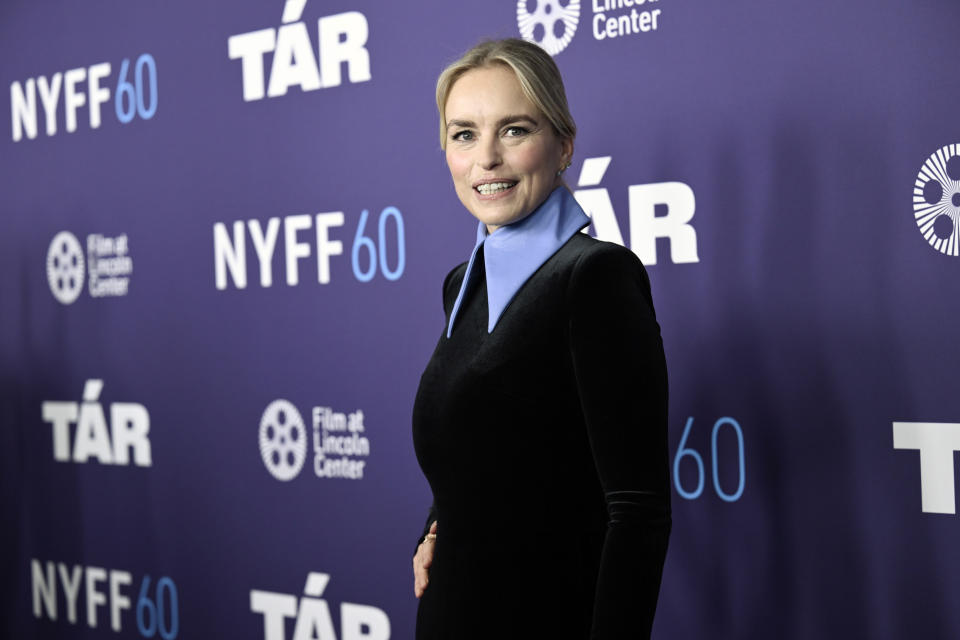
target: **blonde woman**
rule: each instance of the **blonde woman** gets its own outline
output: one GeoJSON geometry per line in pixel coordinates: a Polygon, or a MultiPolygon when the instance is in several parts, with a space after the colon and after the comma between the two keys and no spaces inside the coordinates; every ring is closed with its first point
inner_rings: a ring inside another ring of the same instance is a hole
{"type": "Polygon", "coordinates": [[[649,638],[671,523],[666,431],[667,379],[661,339],[645,269],[631,251],[578,232],[590,222],[564,183],[563,173],[571,165],[576,131],[556,64],[540,47],[515,38],[481,43],[443,71],[437,85],[441,143],[459,200],[478,221],[477,243],[468,261],[449,272],[442,287],[447,323],[420,381],[413,414],[414,445],[435,499],[414,558],[415,593],[419,599],[417,640],[460,640],[470,638],[649,638]]]}

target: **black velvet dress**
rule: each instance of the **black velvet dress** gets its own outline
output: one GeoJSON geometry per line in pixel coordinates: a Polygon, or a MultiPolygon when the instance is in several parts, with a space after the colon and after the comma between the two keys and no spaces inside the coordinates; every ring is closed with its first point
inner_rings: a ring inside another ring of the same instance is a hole
{"type": "MultiPolygon", "coordinates": [[[[434,501],[427,523],[439,521],[430,582],[418,606],[417,640],[532,638],[621,639],[649,637],[670,530],[669,479],[666,430],[667,380],[662,344],[644,267],[628,249],[576,233],[522,285],[490,334],[487,329],[487,292],[481,255],[449,339],[443,334],[422,376],[412,417],[416,455],[433,491],[434,501]]],[[[444,305],[448,320],[467,266],[460,264],[444,281],[444,305]]]]}

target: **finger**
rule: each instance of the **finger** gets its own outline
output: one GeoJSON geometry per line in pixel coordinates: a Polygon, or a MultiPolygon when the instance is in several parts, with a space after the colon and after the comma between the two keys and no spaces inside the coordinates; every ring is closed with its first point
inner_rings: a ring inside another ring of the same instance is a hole
{"type": "Polygon", "coordinates": [[[431,525],[430,530],[429,528],[429,533],[434,533],[434,535],[437,531],[438,525],[438,521],[434,521],[431,525]]]}
{"type": "MultiPolygon", "coordinates": [[[[417,598],[420,598],[424,592],[429,582],[429,574],[427,570],[432,565],[433,555],[433,544],[435,541],[431,538],[427,538],[418,546],[417,551],[413,559],[413,568],[415,579],[414,591],[417,598]]],[[[436,521],[431,527],[431,534],[436,528],[436,521]]]]}
{"type": "Polygon", "coordinates": [[[415,594],[418,598],[422,595],[426,588],[429,581],[427,576],[425,572],[419,572],[415,577],[415,594]]]}
{"type": "Polygon", "coordinates": [[[415,593],[418,598],[422,596],[426,589],[428,585],[428,580],[424,579],[420,581],[415,585],[415,593]]]}

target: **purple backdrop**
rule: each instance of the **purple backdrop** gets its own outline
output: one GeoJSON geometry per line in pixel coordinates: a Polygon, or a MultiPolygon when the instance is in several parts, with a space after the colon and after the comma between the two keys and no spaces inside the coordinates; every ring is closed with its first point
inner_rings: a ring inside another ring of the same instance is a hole
{"type": "Polygon", "coordinates": [[[960,449],[959,349],[949,326],[960,311],[956,291],[960,171],[956,73],[960,5],[947,0],[820,3],[677,0],[523,1],[482,4],[339,2],[14,2],[0,8],[0,122],[10,123],[0,159],[0,421],[0,543],[0,636],[18,638],[178,637],[412,639],[415,613],[410,557],[431,496],[411,450],[410,415],[416,384],[442,326],[441,279],[472,248],[474,223],[456,199],[437,140],[433,85],[444,64],[482,37],[528,36],[555,52],[580,129],[568,183],[596,221],[591,233],[631,246],[648,264],[670,370],[674,525],[654,635],[667,638],[957,637],[960,632],[953,452],[960,449]]]}

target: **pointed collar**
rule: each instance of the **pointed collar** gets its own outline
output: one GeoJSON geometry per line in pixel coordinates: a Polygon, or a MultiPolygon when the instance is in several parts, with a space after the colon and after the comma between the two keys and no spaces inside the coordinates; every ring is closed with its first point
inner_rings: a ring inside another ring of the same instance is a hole
{"type": "Polygon", "coordinates": [[[554,190],[542,204],[529,215],[514,223],[501,227],[490,235],[482,222],[478,223],[477,240],[464,275],[459,293],[452,310],[446,337],[451,336],[456,317],[465,297],[480,247],[485,245],[483,253],[488,299],[488,334],[492,332],[499,319],[517,292],[539,267],[576,233],[590,222],[589,217],[585,214],[568,189],[562,186],[554,190]]]}

